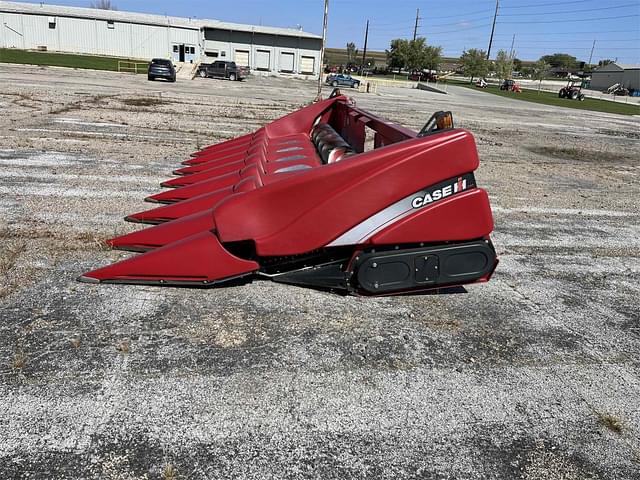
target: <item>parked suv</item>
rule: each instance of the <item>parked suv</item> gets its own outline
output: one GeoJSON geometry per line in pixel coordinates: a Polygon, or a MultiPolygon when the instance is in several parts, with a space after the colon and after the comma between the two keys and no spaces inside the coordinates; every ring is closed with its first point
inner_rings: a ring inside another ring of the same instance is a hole
{"type": "Polygon", "coordinates": [[[174,66],[171,60],[163,59],[156,58],[151,60],[148,69],[148,80],[152,81],[158,78],[163,78],[171,82],[176,82],[176,71],[174,66]]]}
{"type": "Polygon", "coordinates": [[[235,62],[229,61],[216,61],[210,64],[200,64],[198,71],[198,75],[203,78],[225,78],[233,81],[238,80],[242,80],[247,77],[248,72],[245,67],[238,67],[235,62]]]}
{"type": "Polygon", "coordinates": [[[360,85],[360,81],[353,78],[350,75],[338,74],[336,75],[329,75],[326,80],[326,83],[335,87],[340,86],[348,86],[352,88],[358,88],[360,85]]]}

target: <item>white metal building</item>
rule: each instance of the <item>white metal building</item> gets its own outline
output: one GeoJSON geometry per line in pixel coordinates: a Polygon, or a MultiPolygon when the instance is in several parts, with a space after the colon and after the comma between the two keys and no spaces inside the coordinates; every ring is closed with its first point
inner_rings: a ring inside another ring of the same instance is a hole
{"type": "Polygon", "coordinates": [[[234,61],[240,65],[249,67],[254,73],[295,75],[316,77],[320,72],[320,53],[322,38],[317,35],[294,29],[238,24],[219,21],[165,16],[96,9],[0,1],[0,48],[12,48],[30,50],[42,50],[121,57],[129,59],[171,58],[176,62],[196,63],[200,61],[211,61],[215,58],[234,61]]]}
{"type": "Polygon", "coordinates": [[[591,79],[590,88],[596,90],[605,90],[615,84],[620,84],[628,89],[640,90],[640,65],[635,65],[616,63],[612,63],[598,68],[592,72],[591,79]]]}

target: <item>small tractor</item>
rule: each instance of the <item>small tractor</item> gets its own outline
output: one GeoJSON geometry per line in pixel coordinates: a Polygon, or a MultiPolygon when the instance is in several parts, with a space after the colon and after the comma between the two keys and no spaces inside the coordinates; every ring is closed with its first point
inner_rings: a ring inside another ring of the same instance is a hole
{"type": "Polygon", "coordinates": [[[579,86],[573,81],[570,80],[565,86],[560,89],[558,94],[559,98],[565,98],[573,100],[584,101],[586,96],[581,92],[582,86],[581,82],[579,86]]]}
{"type": "Polygon", "coordinates": [[[513,92],[516,93],[521,93],[522,91],[520,84],[511,79],[505,79],[503,83],[499,86],[500,90],[513,92]]]}

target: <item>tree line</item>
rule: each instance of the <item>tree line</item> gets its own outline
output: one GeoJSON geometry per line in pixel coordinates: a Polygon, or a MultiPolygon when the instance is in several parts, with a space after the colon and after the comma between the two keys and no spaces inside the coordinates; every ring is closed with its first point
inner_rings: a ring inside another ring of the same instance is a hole
{"type": "MultiPolygon", "coordinates": [[[[495,72],[496,76],[503,79],[510,78],[514,70],[536,79],[541,79],[549,75],[553,67],[569,71],[580,69],[587,70],[591,67],[570,54],[558,53],[543,56],[533,64],[524,66],[521,60],[517,58],[515,52],[498,51],[495,60],[488,60],[486,51],[479,49],[469,49],[464,51],[460,58],[462,69],[465,75],[472,79],[485,77],[491,72],[495,72]]],[[[419,37],[414,40],[402,39],[395,39],[390,42],[390,48],[386,50],[388,65],[392,70],[409,71],[438,70],[443,60],[441,46],[428,45],[425,38],[419,37]]],[[[356,57],[359,53],[354,42],[348,42],[347,47],[347,55],[350,63],[357,63],[356,57]]],[[[599,61],[598,66],[605,65],[613,61],[608,59],[599,61]]]]}

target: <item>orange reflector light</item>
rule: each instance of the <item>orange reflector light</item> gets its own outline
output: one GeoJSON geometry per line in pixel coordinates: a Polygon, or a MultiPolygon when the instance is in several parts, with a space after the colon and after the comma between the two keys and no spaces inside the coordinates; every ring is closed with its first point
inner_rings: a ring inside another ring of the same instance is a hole
{"type": "Polygon", "coordinates": [[[451,112],[442,112],[437,118],[436,122],[437,126],[437,130],[449,129],[453,128],[453,118],[451,112]]]}

